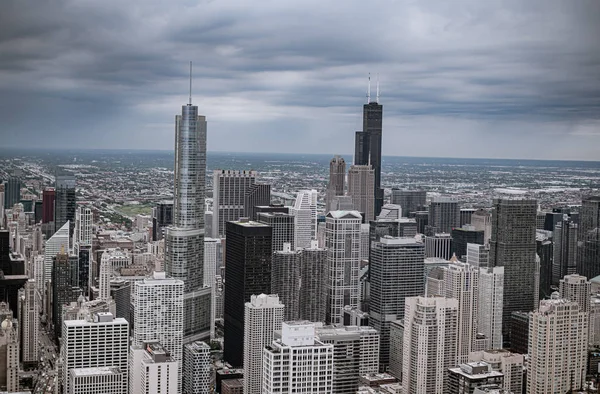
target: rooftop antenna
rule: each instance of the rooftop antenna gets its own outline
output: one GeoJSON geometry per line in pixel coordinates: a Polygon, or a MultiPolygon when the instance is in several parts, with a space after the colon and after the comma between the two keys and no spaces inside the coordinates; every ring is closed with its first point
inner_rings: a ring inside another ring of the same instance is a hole
{"type": "Polygon", "coordinates": [[[192,61],[190,61],[190,74],[189,91],[189,101],[188,105],[192,105],[192,61]]]}
{"type": "Polygon", "coordinates": [[[370,101],[370,93],[371,87],[370,72],[368,78],[368,82],[367,99],[367,105],[370,101]]]}
{"type": "Polygon", "coordinates": [[[379,75],[377,72],[376,92],[376,101],[379,105],[380,88],[379,90],[379,75]]]}

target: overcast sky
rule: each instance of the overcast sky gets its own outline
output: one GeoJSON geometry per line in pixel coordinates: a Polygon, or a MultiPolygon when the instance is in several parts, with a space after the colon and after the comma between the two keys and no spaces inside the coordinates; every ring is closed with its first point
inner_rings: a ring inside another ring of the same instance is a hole
{"type": "Polygon", "coordinates": [[[174,149],[174,116],[188,100],[188,61],[194,62],[193,102],[208,119],[208,150],[221,151],[353,153],[354,131],[361,129],[362,106],[366,100],[367,76],[379,74],[383,112],[383,155],[571,159],[600,160],[600,0],[546,0],[482,1],[274,0],[234,1],[212,0],[3,0],[0,13],[0,147],[174,149]]]}

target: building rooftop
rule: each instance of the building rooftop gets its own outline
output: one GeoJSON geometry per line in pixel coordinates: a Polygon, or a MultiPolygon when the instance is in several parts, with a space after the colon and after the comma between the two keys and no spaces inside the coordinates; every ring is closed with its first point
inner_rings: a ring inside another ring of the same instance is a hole
{"type": "Polygon", "coordinates": [[[71,375],[77,377],[90,376],[113,375],[122,374],[121,370],[117,367],[94,367],[90,368],[77,368],[71,369],[71,375]]]}

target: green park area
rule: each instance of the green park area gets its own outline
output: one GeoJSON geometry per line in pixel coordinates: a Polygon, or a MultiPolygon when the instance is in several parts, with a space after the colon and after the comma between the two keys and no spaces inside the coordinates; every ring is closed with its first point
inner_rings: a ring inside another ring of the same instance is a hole
{"type": "Polygon", "coordinates": [[[139,214],[150,215],[152,211],[152,205],[140,204],[134,204],[130,205],[126,205],[115,207],[115,210],[125,216],[132,217],[132,218],[139,214]]]}

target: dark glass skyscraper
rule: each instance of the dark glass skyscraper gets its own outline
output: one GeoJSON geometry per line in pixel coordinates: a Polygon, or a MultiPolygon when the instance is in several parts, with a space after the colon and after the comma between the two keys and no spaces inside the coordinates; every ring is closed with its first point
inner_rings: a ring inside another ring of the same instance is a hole
{"type": "Polygon", "coordinates": [[[163,239],[163,235],[164,228],[168,226],[173,224],[173,201],[160,201],[153,209],[152,213],[153,229],[152,227],[153,235],[153,240],[156,241],[163,239]]]}
{"type": "Polygon", "coordinates": [[[12,209],[15,204],[20,202],[20,190],[22,185],[20,179],[14,176],[10,176],[5,186],[5,192],[4,209],[12,209]]]}
{"type": "Polygon", "coordinates": [[[42,223],[49,223],[54,221],[55,191],[53,188],[47,188],[43,191],[42,204],[43,211],[42,218],[42,223]]]}
{"type": "Polygon", "coordinates": [[[402,209],[402,217],[413,217],[415,212],[423,210],[426,204],[426,191],[422,190],[410,190],[392,189],[391,199],[391,203],[394,204],[400,205],[402,209]]]}
{"type": "Polygon", "coordinates": [[[55,179],[55,204],[54,213],[55,231],[57,231],[69,220],[69,235],[72,236],[74,231],[76,211],[76,193],[75,189],[76,185],[76,180],[75,175],[68,173],[62,173],[58,169],[55,179]]]}
{"type": "Polygon", "coordinates": [[[256,206],[266,206],[270,205],[271,199],[271,184],[260,184],[256,183],[251,185],[247,190],[244,197],[244,216],[252,220],[257,220],[256,213],[256,206]]]}
{"type": "Polygon", "coordinates": [[[591,279],[600,274],[600,196],[594,196],[583,199],[580,213],[578,233],[578,249],[577,270],[579,274],[591,279]]]}

